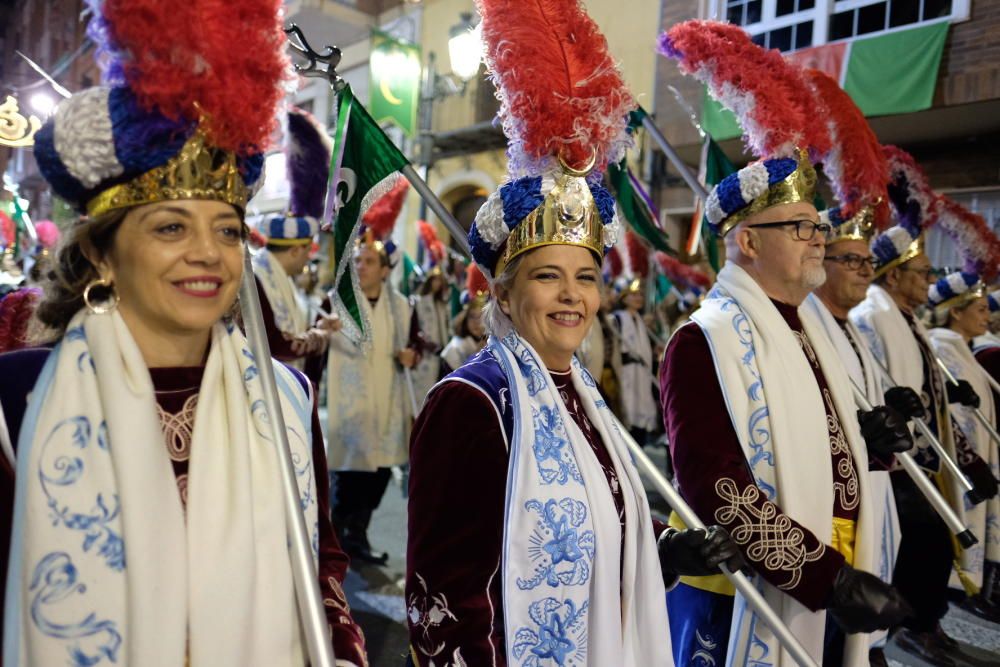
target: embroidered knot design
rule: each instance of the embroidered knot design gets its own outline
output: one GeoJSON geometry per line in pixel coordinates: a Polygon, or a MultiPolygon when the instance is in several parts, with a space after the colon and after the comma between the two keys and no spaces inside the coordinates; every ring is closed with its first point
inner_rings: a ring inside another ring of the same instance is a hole
{"type": "Polygon", "coordinates": [[[588,610],[588,602],[578,608],[573,600],[560,601],[552,597],[546,597],[531,604],[529,608],[529,617],[534,622],[534,627],[523,627],[517,630],[511,652],[521,667],[547,667],[551,665],[565,666],[586,664],[586,614],[588,610]]]}
{"type": "Polygon", "coordinates": [[[741,546],[745,547],[745,553],[750,560],[770,571],[788,573],[788,580],[777,587],[782,590],[793,590],[801,581],[802,569],[805,564],[820,559],[824,549],[822,543],[813,551],[808,551],[804,543],[806,535],[802,529],[794,525],[789,517],[783,514],[774,503],[761,498],[760,490],[755,486],[747,486],[741,491],[732,478],[721,478],[716,482],[715,491],[725,504],[716,510],[715,519],[728,528],[734,540],[741,546]]]}

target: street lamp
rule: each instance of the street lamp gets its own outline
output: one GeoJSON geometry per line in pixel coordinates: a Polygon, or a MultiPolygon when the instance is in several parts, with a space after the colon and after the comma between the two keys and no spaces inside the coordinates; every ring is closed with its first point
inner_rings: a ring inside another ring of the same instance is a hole
{"type": "Polygon", "coordinates": [[[450,28],[448,45],[450,62],[453,74],[464,82],[468,82],[475,77],[479,70],[483,49],[481,34],[481,24],[474,26],[471,12],[463,12],[460,16],[461,22],[450,28]]]}
{"type": "MultiPolygon", "coordinates": [[[[459,23],[450,28],[448,46],[452,75],[439,74],[436,67],[436,55],[433,51],[429,52],[423,87],[420,98],[420,120],[421,140],[420,163],[423,168],[423,175],[426,182],[433,162],[434,139],[432,131],[433,102],[455,95],[464,95],[468,84],[478,73],[484,50],[481,35],[481,24],[477,26],[473,21],[473,15],[469,12],[461,12],[459,23]]],[[[419,214],[422,219],[426,218],[426,204],[422,199],[419,214]]]]}
{"type": "Polygon", "coordinates": [[[34,110],[42,116],[45,117],[49,116],[55,106],[55,101],[52,96],[45,92],[37,92],[32,95],[29,100],[29,104],[32,108],[34,110]]]}

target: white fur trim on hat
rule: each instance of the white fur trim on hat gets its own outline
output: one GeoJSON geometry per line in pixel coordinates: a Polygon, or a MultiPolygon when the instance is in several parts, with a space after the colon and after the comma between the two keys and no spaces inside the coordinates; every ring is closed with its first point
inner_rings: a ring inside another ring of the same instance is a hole
{"type": "Polygon", "coordinates": [[[769,175],[766,167],[762,162],[758,162],[745,167],[738,172],[741,196],[745,204],[749,204],[762,194],[768,189],[769,175]]]}
{"type": "Polygon", "coordinates": [[[72,98],[60,104],[55,114],[53,137],[55,148],[68,173],[87,188],[93,188],[106,179],[120,175],[124,169],[117,159],[112,124],[108,102],[111,89],[104,87],[95,87],[76,93],[72,98]]]}
{"type": "Polygon", "coordinates": [[[896,250],[897,256],[901,255],[910,245],[914,239],[906,229],[901,226],[894,226],[885,232],[896,250]]]}
{"type": "Polygon", "coordinates": [[[503,218],[503,202],[498,189],[492,193],[478,211],[475,217],[475,222],[479,235],[495,250],[505,241],[510,232],[503,218]]]}

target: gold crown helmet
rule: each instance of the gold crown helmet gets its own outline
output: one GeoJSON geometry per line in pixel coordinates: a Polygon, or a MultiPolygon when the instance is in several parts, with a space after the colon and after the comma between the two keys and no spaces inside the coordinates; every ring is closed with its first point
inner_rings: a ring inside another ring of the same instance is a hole
{"type": "Polygon", "coordinates": [[[946,313],[948,309],[960,307],[987,295],[987,290],[985,285],[981,280],[964,292],[948,299],[935,306],[935,315],[942,316],[946,313]]]}
{"type": "Polygon", "coordinates": [[[833,230],[826,244],[831,245],[838,242],[855,240],[869,243],[875,229],[874,225],[875,209],[881,200],[874,205],[867,205],[858,210],[853,216],[839,225],[835,225],[830,219],[829,210],[820,212],[820,221],[830,223],[833,230]]]}
{"type": "Polygon", "coordinates": [[[88,202],[86,208],[88,216],[95,217],[116,209],[127,208],[168,200],[213,200],[231,204],[243,213],[251,193],[240,172],[235,153],[209,146],[201,129],[197,129],[182,147],[179,153],[163,165],[150,170],[124,183],[114,185],[102,191],[88,202]]]}
{"type": "Polygon", "coordinates": [[[506,246],[493,271],[494,276],[500,275],[507,264],[519,255],[531,249],[549,245],[571,245],[587,248],[595,254],[600,265],[603,261],[604,249],[604,223],[586,180],[587,176],[595,166],[596,156],[595,150],[588,165],[582,169],[573,169],[559,156],[561,171],[554,177],[555,182],[542,203],[522,220],[510,233],[506,240],[506,246]]]}
{"type": "Polygon", "coordinates": [[[911,260],[924,253],[925,237],[923,232],[913,239],[904,251],[896,258],[884,264],[877,267],[874,273],[874,278],[877,279],[890,270],[911,260]]]}
{"type": "Polygon", "coordinates": [[[755,214],[776,205],[797,203],[802,202],[813,203],[817,178],[817,174],[805,150],[799,149],[796,152],[797,168],[781,181],[767,187],[763,193],[751,201],[749,205],[731,214],[720,223],[718,229],[719,236],[723,237],[739,224],[755,214]]]}

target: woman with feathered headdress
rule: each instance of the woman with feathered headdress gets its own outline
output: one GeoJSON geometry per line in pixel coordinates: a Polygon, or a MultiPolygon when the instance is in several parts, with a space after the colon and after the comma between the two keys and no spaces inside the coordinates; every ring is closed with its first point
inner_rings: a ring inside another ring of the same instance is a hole
{"type": "Polygon", "coordinates": [[[35,158],[54,191],[82,214],[63,239],[36,315],[54,348],[19,351],[0,357],[0,397],[16,450],[16,478],[12,475],[13,449],[1,435],[0,494],[14,503],[0,502],[0,539],[11,542],[3,633],[5,665],[230,665],[305,666],[308,654],[297,607],[278,454],[270,437],[258,364],[272,364],[296,473],[296,496],[310,540],[335,653],[347,665],[367,665],[363,637],[347,606],[341,585],[348,566],[328,519],[323,438],[312,391],[304,376],[271,359],[255,359],[235,319],[236,296],[243,274],[246,205],[257,184],[288,66],[278,0],[212,1],[108,0],[91,2],[91,30],[110,80],[66,99],[36,135],[35,158]]]}
{"type": "Polygon", "coordinates": [[[491,285],[484,318],[490,337],[485,348],[431,390],[412,437],[406,592],[412,656],[417,665],[545,665],[660,667],[672,664],[663,587],[680,573],[712,573],[723,560],[738,568],[733,544],[724,531],[674,531],[652,521],[641,481],[628,453],[623,429],[608,408],[593,378],[574,357],[598,310],[601,261],[619,231],[614,199],[600,184],[600,173],[627,146],[626,114],[634,105],[595,25],[576,0],[480,0],[488,62],[501,97],[500,117],[509,140],[509,180],[482,206],[468,235],[474,260],[491,285]]]}

